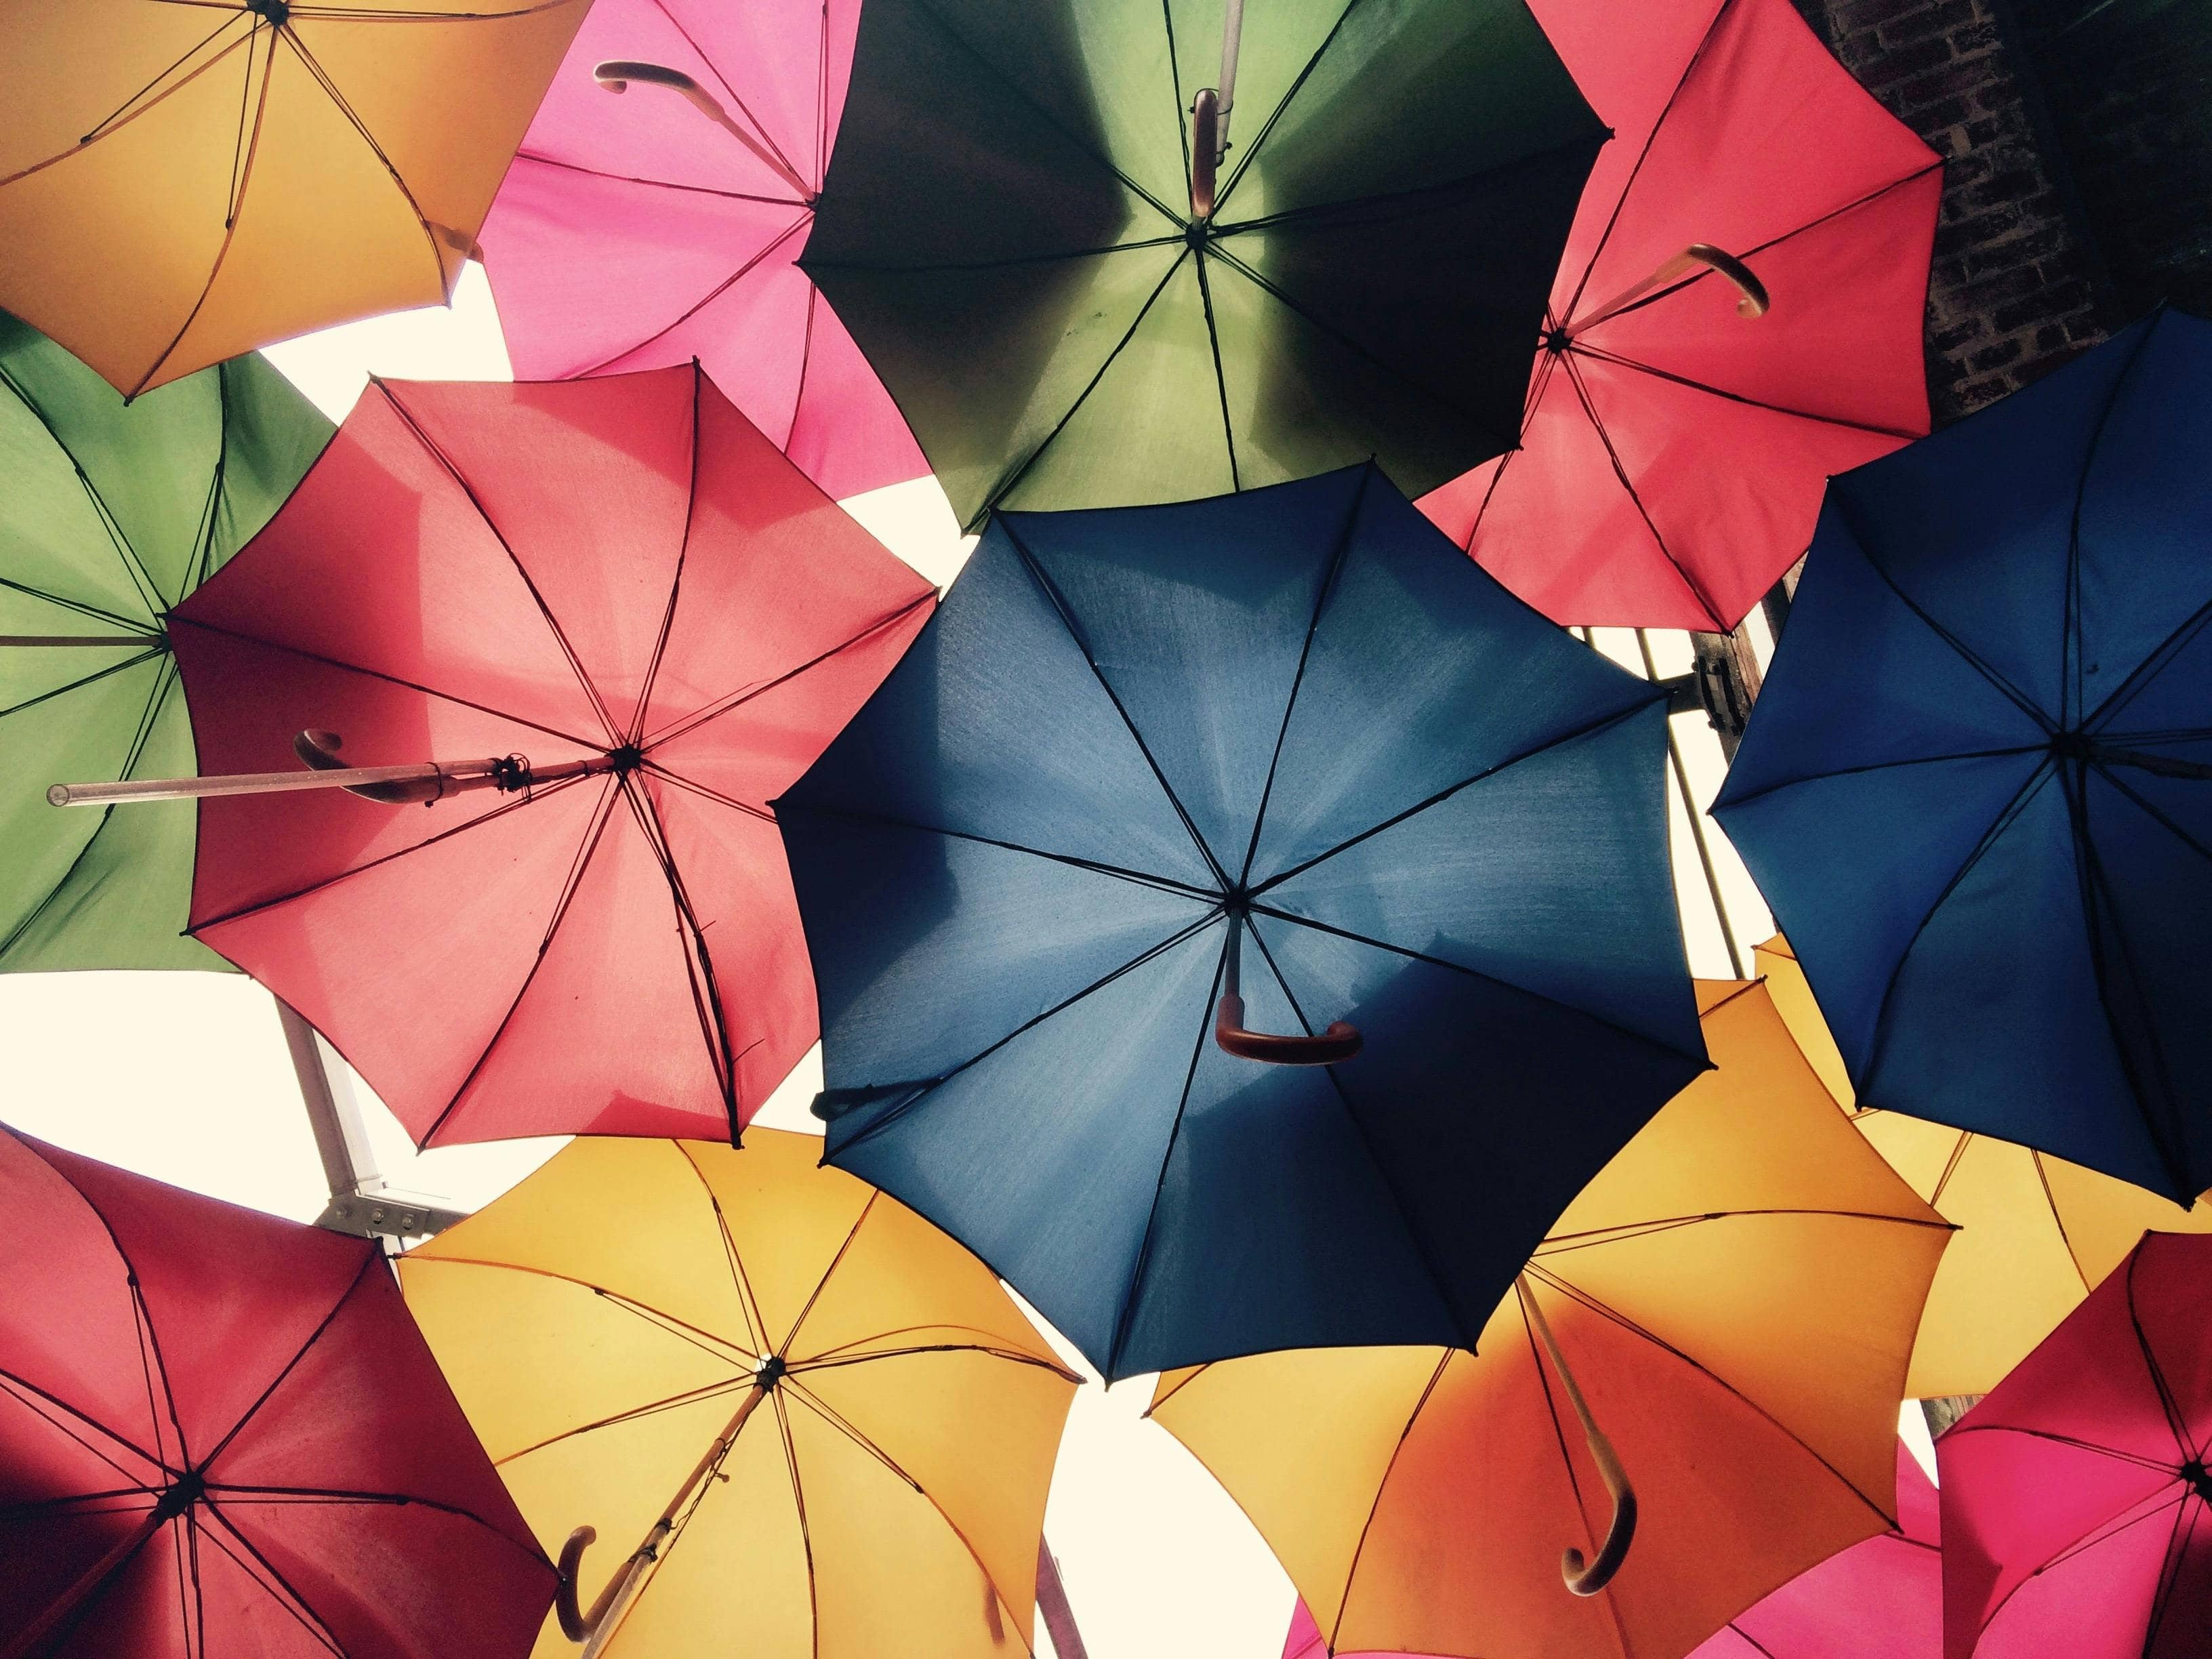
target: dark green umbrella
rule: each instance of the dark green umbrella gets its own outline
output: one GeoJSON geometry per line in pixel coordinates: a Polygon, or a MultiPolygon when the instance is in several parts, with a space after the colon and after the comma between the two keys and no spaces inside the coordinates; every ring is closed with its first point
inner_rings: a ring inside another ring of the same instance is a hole
{"type": "Polygon", "coordinates": [[[252,354],[189,375],[129,403],[71,355],[18,320],[0,313],[0,969],[226,968],[220,957],[180,933],[187,915],[195,833],[194,805],[185,800],[126,811],[57,812],[46,803],[52,781],[190,775],[197,769],[189,725],[164,629],[167,613],[260,529],[323,448],[333,428],[263,360],[252,354]]]}
{"type": "Polygon", "coordinates": [[[836,148],[803,264],[897,400],[963,520],[972,527],[992,505],[1054,509],[1188,499],[1310,475],[1373,457],[1401,489],[1415,495],[1514,446],[1547,289],[1595,152],[1607,136],[1521,0],[1268,0],[1225,45],[1222,0],[867,0],[836,148]],[[1210,119],[1233,78],[1236,138],[1210,191],[1192,185],[1192,103],[1210,119]]]}

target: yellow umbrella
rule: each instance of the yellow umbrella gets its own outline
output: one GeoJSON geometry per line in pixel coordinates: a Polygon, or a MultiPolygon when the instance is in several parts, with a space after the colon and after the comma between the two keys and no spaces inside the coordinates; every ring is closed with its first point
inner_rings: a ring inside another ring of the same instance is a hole
{"type": "Polygon", "coordinates": [[[445,302],[520,141],[590,3],[586,0],[14,0],[0,8],[0,61],[9,70],[0,114],[0,306],[45,331],[129,397],[270,341],[385,310],[445,302]]]}
{"type": "Polygon", "coordinates": [[[1814,1069],[1864,1135],[1919,1194],[1960,1229],[1930,1288],[1905,1387],[1916,1399],[1984,1394],[2061,1322],[2148,1231],[2212,1232],[2212,1206],[2202,1200],[2188,1210],[2141,1188],[2021,1146],[1880,1109],[1858,1109],[1844,1065],[1793,951],[1778,935],[1753,953],[1777,1007],[1814,1069]]]}
{"type": "Polygon", "coordinates": [[[818,1161],[819,1139],[756,1128],[740,1151],[717,1143],[578,1139],[507,1196],[399,1261],[403,1290],[463,1407],[549,1553],[589,1527],[604,1543],[564,1553],[574,1605],[548,1621],[534,1651],[544,1659],[574,1659],[575,1638],[615,1659],[740,1654],[750,1659],[1001,1659],[1029,1651],[1043,1509],[1059,1435],[1079,1378],[1064,1369],[981,1262],[893,1200],[818,1161]]]}
{"type": "Polygon", "coordinates": [[[1569,1207],[1482,1334],[1479,1352],[1415,1348],[1320,1350],[1260,1356],[1163,1376],[1152,1413],[1218,1477],[1269,1540],[1334,1651],[1396,1650],[1492,1659],[1674,1659],[1797,1572],[1893,1522],[1896,1414],[1912,1328],[1948,1231],[1849,1127],[1804,1060],[1759,985],[1701,984],[1705,1040],[1717,1066],[1671,1102],[1569,1207]],[[1633,1489],[1634,1537],[1610,1585],[1582,1597],[1562,1584],[1562,1547],[1593,1556],[1614,1521],[1600,1443],[1609,1442],[1633,1489]]]}

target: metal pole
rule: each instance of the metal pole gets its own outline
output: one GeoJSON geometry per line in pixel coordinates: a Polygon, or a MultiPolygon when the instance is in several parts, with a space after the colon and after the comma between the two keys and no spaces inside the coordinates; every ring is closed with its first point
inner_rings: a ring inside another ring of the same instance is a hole
{"type": "Polygon", "coordinates": [[[1089,1659],[1078,1626],[1054,1558],[1046,1542],[1041,1537],[1037,1575],[1037,1604],[1058,1659],[1089,1659]]]}

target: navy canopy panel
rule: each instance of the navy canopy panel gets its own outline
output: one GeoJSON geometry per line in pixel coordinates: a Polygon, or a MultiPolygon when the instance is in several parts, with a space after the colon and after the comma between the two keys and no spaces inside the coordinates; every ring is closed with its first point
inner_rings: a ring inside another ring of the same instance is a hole
{"type": "Polygon", "coordinates": [[[1540,1236],[1577,1189],[1705,1062],[1671,892],[1663,799],[1663,708],[1653,687],[1616,669],[1506,594],[1368,466],[1185,506],[998,516],[939,613],[860,714],[778,806],[821,993],[830,1160],[889,1190],[974,1248],[1110,1377],[1294,1346],[1471,1343],[1540,1236]],[[1349,1019],[1365,1035],[1364,1050],[1335,1066],[1277,1066],[1224,1053],[1212,1036],[1232,908],[1241,916],[1246,1025],[1296,1036],[1349,1019]]]}
{"type": "Polygon", "coordinates": [[[1834,481],[1775,664],[1716,811],[1759,883],[1826,1012],[1864,1106],[1893,1109],[2027,1144],[2188,1201],[2212,1180],[2212,323],[2163,312],[2026,391],[1938,434],[1834,481]]]}

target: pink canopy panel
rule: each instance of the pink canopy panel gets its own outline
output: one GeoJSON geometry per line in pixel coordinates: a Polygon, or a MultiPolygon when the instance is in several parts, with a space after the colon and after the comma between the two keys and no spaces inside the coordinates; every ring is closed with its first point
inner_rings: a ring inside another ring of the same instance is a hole
{"type": "Polygon", "coordinates": [[[479,237],[516,374],[523,380],[554,380],[699,362],[743,413],[830,495],[840,498],[926,474],[927,466],[893,404],[834,313],[793,262],[805,248],[846,91],[859,9],[857,0],[597,0],[526,136],[479,237]],[[594,77],[597,66],[621,60],[648,64],[689,76],[727,125],[679,88],[633,78],[618,94],[594,77]]]}
{"type": "Polygon", "coordinates": [[[1938,158],[1866,94],[1823,47],[1787,0],[1640,0],[1632,6],[1533,0],[1534,10],[1589,100],[1615,131],[1593,172],[1558,273],[1523,419],[1522,447],[1430,494],[1422,508],[1515,592],[1561,623],[1723,629],[1735,625],[1807,547],[1827,477],[1875,458],[1929,429],[1921,326],[1942,171],[1938,158]],[[1739,261],[1770,303],[1763,316],[1723,269],[1680,258],[1694,245],[1739,261]]]}

